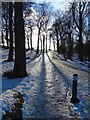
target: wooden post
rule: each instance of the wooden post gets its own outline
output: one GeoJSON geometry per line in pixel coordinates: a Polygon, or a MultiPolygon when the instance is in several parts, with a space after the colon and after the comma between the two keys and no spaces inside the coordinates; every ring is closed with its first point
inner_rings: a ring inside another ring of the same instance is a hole
{"type": "Polygon", "coordinates": [[[73,77],[72,92],[71,103],[79,103],[80,101],[77,97],[77,86],[78,74],[74,74],[73,77]]]}

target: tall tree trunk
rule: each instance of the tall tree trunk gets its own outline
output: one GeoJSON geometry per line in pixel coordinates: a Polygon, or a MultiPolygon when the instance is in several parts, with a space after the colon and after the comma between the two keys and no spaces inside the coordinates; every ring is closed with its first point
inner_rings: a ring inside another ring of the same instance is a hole
{"type": "Polygon", "coordinates": [[[67,49],[66,51],[65,39],[62,43],[62,51],[65,61],[67,61],[67,56],[66,55],[67,49]]]}
{"type": "Polygon", "coordinates": [[[33,48],[32,45],[32,33],[33,31],[31,27],[31,29],[30,39],[31,47],[31,52],[33,48]]]}
{"type": "Polygon", "coordinates": [[[29,42],[28,31],[27,33],[27,44],[29,50],[29,42]]]}
{"type": "Polygon", "coordinates": [[[43,35],[43,52],[44,54],[45,46],[45,35],[43,35]]]}
{"type": "Polygon", "coordinates": [[[83,24],[83,13],[85,8],[85,4],[82,5],[80,0],[79,5],[79,14],[78,12],[79,16],[78,21],[79,19],[78,23],[75,17],[75,5],[72,10],[73,10],[72,13],[74,14],[72,14],[77,27],[79,30],[79,36],[78,49],[78,59],[79,57],[80,61],[83,61],[83,42],[82,38],[83,26],[82,28],[83,24]]]}
{"type": "Polygon", "coordinates": [[[72,42],[71,37],[71,33],[69,33],[68,36],[68,46],[67,53],[67,57],[68,59],[72,59],[72,53],[73,55],[72,50],[72,42]]]}
{"type": "Polygon", "coordinates": [[[47,32],[46,34],[46,54],[47,52],[47,32]]]}
{"type": "Polygon", "coordinates": [[[38,27],[38,36],[37,47],[37,55],[39,52],[39,43],[40,33],[40,29],[38,27]]]}
{"type": "Polygon", "coordinates": [[[13,61],[13,37],[12,24],[13,23],[12,18],[12,2],[9,2],[9,30],[10,38],[10,42],[9,55],[8,59],[9,61],[13,61]]]}
{"type": "Polygon", "coordinates": [[[83,48],[82,35],[82,28],[83,30],[82,25],[83,24],[82,21],[83,23],[82,14],[80,11],[79,15],[80,13],[79,24],[79,44],[78,49],[79,47],[78,52],[78,56],[81,62],[82,60],[83,62],[83,48]]]}
{"type": "Polygon", "coordinates": [[[16,77],[25,77],[27,75],[26,68],[26,59],[25,44],[25,34],[24,27],[23,12],[23,3],[21,2],[15,2],[15,60],[14,69],[14,73],[16,77]]]}
{"type": "Polygon", "coordinates": [[[40,35],[41,47],[41,52],[42,50],[42,42],[41,35],[40,35]]]}
{"type": "Polygon", "coordinates": [[[90,52],[89,54],[90,48],[90,41],[88,41],[88,61],[90,61],[90,52]]]}
{"type": "Polygon", "coordinates": [[[30,50],[31,48],[31,43],[30,39],[31,33],[29,35],[28,41],[29,39],[28,43],[29,47],[30,50]]]}
{"type": "Polygon", "coordinates": [[[8,31],[7,20],[6,21],[6,36],[7,48],[9,47],[8,36],[8,31]]]}
{"type": "Polygon", "coordinates": [[[53,38],[53,42],[54,52],[55,50],[55,42],[53,38]]]}
{"type": "Polygon", "coordinates": [[[3,30],[1,31],[2,43],[2,44],[4,48],[4,43],[3,34],[3,30]]]}
{"type": "Polygon", "coordinates": [[[27,36],[27,39],[28,49],[30,49],[29,42],[29,38],[27,36]]]}
{"type": "Polygon", "coordinates": [[[67,56],[68,59],[72,59],[72,43],[71,30],[70,32],[71,26],[71,21],[69,21],[68,24],[68,31],[69,29],[68,36],[68,43],[67,56]]]}
{"type": "Polygon", "coordinates": [[[60,52],[59,49],[59,42],[58,33],[56,33],[57,41],[57,52],[59,53],[60,52]]]}
{"type": "Polygon", "coordinates": [[[50,34],[49,41],[49,50],[51,50],[51,36],[50,34]]]}
{"type": "Polygon", "coordinates": [[[4,43],[3,32],[3,17],[2,19],[2,27],[1,34],[2,44],[4,47],[4,43]]]}

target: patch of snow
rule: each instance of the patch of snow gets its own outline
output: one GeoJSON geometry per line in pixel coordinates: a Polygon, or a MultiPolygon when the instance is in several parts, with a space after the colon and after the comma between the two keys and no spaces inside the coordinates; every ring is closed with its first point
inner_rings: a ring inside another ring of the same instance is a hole
{"type": "Polygon", "coordinates": [[[86,62],[88,64],[83,63],[85,62],[81,62],[80,61],[75,59],[71,60],[67,59],[67,60],[66,62],[63,56],[64,55],[59,55],[59,57],[63,60],[62,63],[64,60],[64,64],[66,64],[70,66],[81,70],[86,70],[84,71],[90,72],[90,70],[89,66],[90,62],[86,62]]]}
{"type": "Polygon", "coordinates": [[[0,106],[2,105],[2,107],[0,107],[0,112],[1,113],[3,114],[1,115],[5,115],[7,111],[11,112],[13,110],[10,110],[14,107],[14,103],[16,103],[16,99],[13,97],[16,93],[17,92],[10,90],[8,90],[1,95],[0,96],[0,106]]]}

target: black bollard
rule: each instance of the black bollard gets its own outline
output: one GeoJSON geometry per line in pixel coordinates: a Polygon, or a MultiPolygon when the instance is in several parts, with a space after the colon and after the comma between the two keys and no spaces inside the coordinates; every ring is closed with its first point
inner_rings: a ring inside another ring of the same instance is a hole
{"type": "Polygon", "coordinates": [[[74,74],[73,77],[72,92],[71,103],[79,103],[80,101],[77,97],[77,84],[78,74],[74,74]]]}

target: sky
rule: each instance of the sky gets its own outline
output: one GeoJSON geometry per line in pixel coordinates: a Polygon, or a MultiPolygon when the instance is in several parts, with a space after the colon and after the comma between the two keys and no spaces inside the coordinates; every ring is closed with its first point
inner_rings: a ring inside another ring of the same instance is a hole
{"type": "MultiPolygon", "coordinates": [[[[45,2],[50,2],[54,9],[57,10],[58,9],[64,10],[67,9],[68,6],[68,1],[70,1],[70,0],[37,0],[37,1],[36,0],[31,0],[38,3],[40,2],[40,3],[45,1],[45,2]]],[[[72,1],[72,0],[71,1],[72,1]]]]}
{"type": "Polygon", "coordinates": [[[42,2],[51,2],[51,3],[55,10],[59,9],[63,11],[64,9],[64,12],[66,8],[67,10],[69,3],[70,2],[74,2],[72,1],[76,2],[83,1],[90,2],[90,0],[27,0],[29,1],[33,1],[37,3],[42,2]]]}

